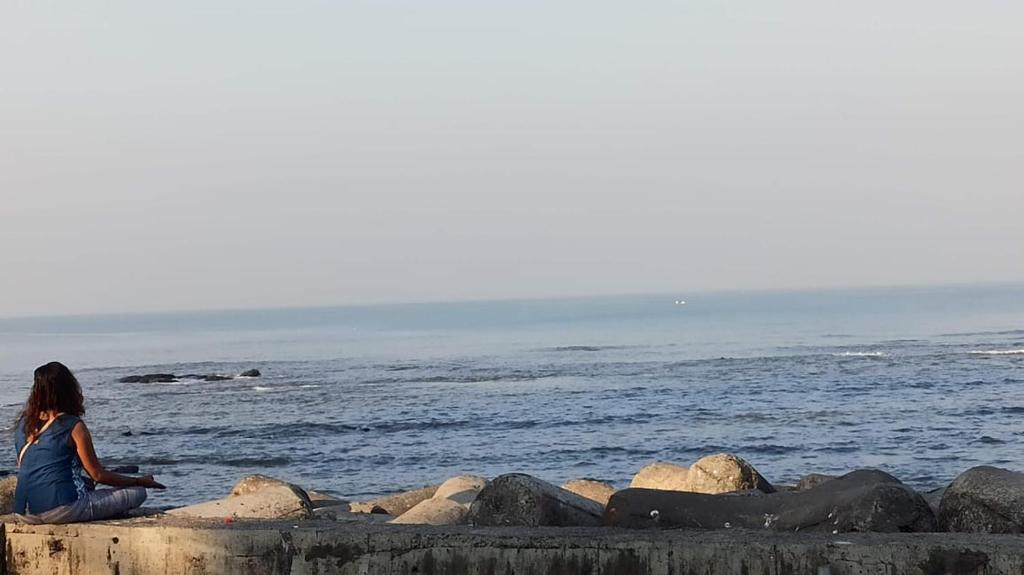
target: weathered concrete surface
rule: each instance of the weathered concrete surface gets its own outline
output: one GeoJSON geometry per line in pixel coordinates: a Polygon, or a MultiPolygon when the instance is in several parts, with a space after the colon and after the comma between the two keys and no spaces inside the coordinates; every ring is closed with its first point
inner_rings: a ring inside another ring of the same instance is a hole
{"type": "Polygon", "coordinates": [[[7,525],[6,575],[77,574],[159,575],[241,573],[277,575],[349,574],[374,575],[421,574],[556,575],[670,575],[779,575],[827,573],[831,575],[956,574],[992,575],[1024,573],[1024,538],[1018,536],[970,534],[802,534],[741,531],[641,531],[595,528],[495,528],[351,525],[317,522],[292,523],[239,521],[231,525],[168,518],[57,526],[7,525]]]}

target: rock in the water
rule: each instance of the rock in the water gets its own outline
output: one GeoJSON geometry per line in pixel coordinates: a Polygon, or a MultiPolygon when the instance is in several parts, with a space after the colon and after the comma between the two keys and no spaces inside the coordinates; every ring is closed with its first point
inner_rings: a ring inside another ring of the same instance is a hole
{"type": "Polygon", "coordinates": [[[610,500],[605,513],[605,523],[615,527],[715,529],[731,528],[766,529],[781,531],[812,531],[832,533],[855,531],[862,532],[912,532],[935,531],[936,523],[931,509],[921,496],[891,476],[880,471],[863,470],[851,473],[805,491],[768,494],[756,497],[747,497],[734,494],[709,495],[696,493],[634,489],[617,492],[610,500]]]}
{"type": "Polygon", "coordinates": [[[257,369],[251,369],[241,372],[239,377],[261,377],[261,372],[257,369]]]}
{"type": "Polygon", "coordinates": [[[390,521],[390,523],[398,524],[447,525],[461,525],[466,524],[469,511],[466,505],[461,504],[455,500],[441,497],[434,497],[418,504],[400,516],[390,521]]]}
{"type": "Polygon", "coordinates": [[[11,475],[0,479],[0,515],[13,513],[14,498],[17,482],[17,476],[11,475]]]}
{"type": "Polygon", "coordinates": [[[714,494],[736,492],[754,489],[767,493],[773,493],[775,490],[767,480],[751,465],[741,458],[730,454],[717,454],[702,458],[696,462],[689,468],[686,481],[687,491],[708,494],[714,494]]]}
{"type": "Polygon", "coordinates": [[[1024,533],[1024,473],[987,466],[980,466],[969,469],[956,478],[946,490],[941,500],[939,516],[940,525],[947,531],[985,533],[1024,533]]]}
{"type": "Polygon", "coordinates": [[[433,485],[414,490],[387,496],[365,502],[355,502],[351,504],[351,510],[356,513],[379,513],[397,516],[401,515],[419,503],[434,496],[440,485],[433,485]]]}
{"type": "Polygon", "coordinates": [[[838,476],[817,473],[813,473],[801,477],[795,487],[795,491],[804,491],[836,478],[838,476]]]}
{"type": "Polygon", "coordinates": [[[125,465],[121,466],[117,466],[109,468],[107,470],[115,473],[124,474],[138,474],[140,470],[139,466],[135,465],[125,465]]]}
{"type": "Polygon", "coordinates": [[[239,495],[230,496],[223,499],[170,510],[166,513],[173,516],[202,518],[223,518],[227,517],[269,519],[305,519],[313,517],[313,508],[304,493],[287,485],[268,485],[260,489],[239,495]]]}
{"type": "Polygon", "coordinates": [[[480,492],[487,485],[488,480],[480,476],[468,475],[464,475],[451,478],[442,483],[432,497],[434,499],[449,499],[467,507],[475,500],[480,492]]]}
{"type": "Polygon", "coordinates": [[[616,491],[615,487],[607,482],[591,479],[579,479],[571,480],[562,485],[562,489],[566,490],[596,502],[604,506],[616,491]]]}
{"type": "Polygon", "coordinates": [[[687,491],[688,468],[665,462],[656,462],[641,469],[633,478],[630,484],[630,488],[638,488],[677,491],[687,491]]]}
{"type": "Polygon", "coordinates": [[[754,467],[744,460],[731,454],[716,454],[699,459],[693,466],[687,468],[669,463],[660,462],[646,466],[637,473],[630,484],[630,488],[637,488],[715,494],[744,491],[754,489],[770,494],[776,490],[760,475],[754,467]]]}
{"type": "Polygon", "coordinates": [[[495,479],[481,491],[470,510],[470,524],[482,526],[591,526],[600,524],[603,506],[591,500],[525,474],[506,474],[495,479]]]}
{"type": "Polygon", "coordinates": [[[308,493],[300,487],[294,484],[268,476],[260,474],[254,474],[243,478],[237,482],[230,492],[229,496],[234,497],[244,495],[261,491],[271,487],[285,487],[300,493],[302,497],[308,500],[310,499],[308,493]]]}
{"type": "Polygon", "coordinates": [[[137,375],[122,377],[118,381],[122,383],[172,383],[177,381],[177,377],[173,374],[156,373],[154,374],[137,375]]]}

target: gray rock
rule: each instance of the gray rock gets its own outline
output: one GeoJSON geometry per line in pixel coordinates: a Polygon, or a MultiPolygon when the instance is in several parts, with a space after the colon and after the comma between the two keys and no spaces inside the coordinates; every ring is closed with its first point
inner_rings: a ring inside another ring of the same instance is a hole
{"type": "Polygon", "coordinates": [[[956,478],[946,490],[941,500],[939,516],[940,524],[946,531],[984,533],[1024,533],[1024,474],[986,465],[969,469],[956,478]]]}
{"type": "Polygon", "coordinates": [[[939,517],[941,501],[948,487],[949,486],[934,489],[921,493],[922,496],[932,509],[937,518],[939,517]]]}
{"type": "Polygon", "coordinates": [[[795,487],[795,491],[804,491],[818,486],[828,481],[835,479],[838,476],[825,474],[812,473],[801,477],[795,487]]]}
{"type": "Polygon", "coordinates": [[[257,369],[251,369],[241,372],[239,377],[261,377],[261,372],[257,369]]]}
{"type": "Polygon", "coordinates": [[[482,490],[471,507],[469,519],[471,524],[481,526],[592,526],[600,524],[603,508],[601,504],[536,478],[523,474],[506,474],[498,477],[482,490]]]}
{"type": "Polygon", "coordinates": [[[921,496],[891,476],[880,471],[862,470],[848,474],[805,491],[768,494],[754,497],[731,494],[711,495],[695,493],[634,489],[617,492],[610,500],[605,513],[605,524],[617,527],[656,528],[720,529],[727,528],[766,529],[781,531],[867,532],[935,531],[936,523],[931,509],[921,496]]]}
{"type": "Polygon", "coordinates": [[[122,383],[172,383],[178,380],[174,374],[156,373],[154,374],[149,374],[128,376],[120,378],[118,381],[122,383]]]}

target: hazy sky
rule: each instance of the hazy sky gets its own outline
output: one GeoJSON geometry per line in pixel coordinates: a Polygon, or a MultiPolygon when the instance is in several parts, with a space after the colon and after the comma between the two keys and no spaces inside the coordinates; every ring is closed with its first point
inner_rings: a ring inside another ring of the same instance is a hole
{"type": "Polygon", "coordinates": [[[1005,0],[600,2],[476,1],[85,1],[7,0],[0,9],[0,315],[644,292],[688,293],[695,290],[1024,280],[1024,4],[1005,0]]]}

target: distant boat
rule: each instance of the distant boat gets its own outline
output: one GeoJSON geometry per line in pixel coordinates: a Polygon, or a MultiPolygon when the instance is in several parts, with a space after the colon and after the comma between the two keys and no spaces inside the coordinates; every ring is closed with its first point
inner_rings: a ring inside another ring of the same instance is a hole
{"type": "Polygon", "coordinates": [[[686,303],[686,301],[682,300],[675,300],[675,305],[685,305],[686,303]]]}

